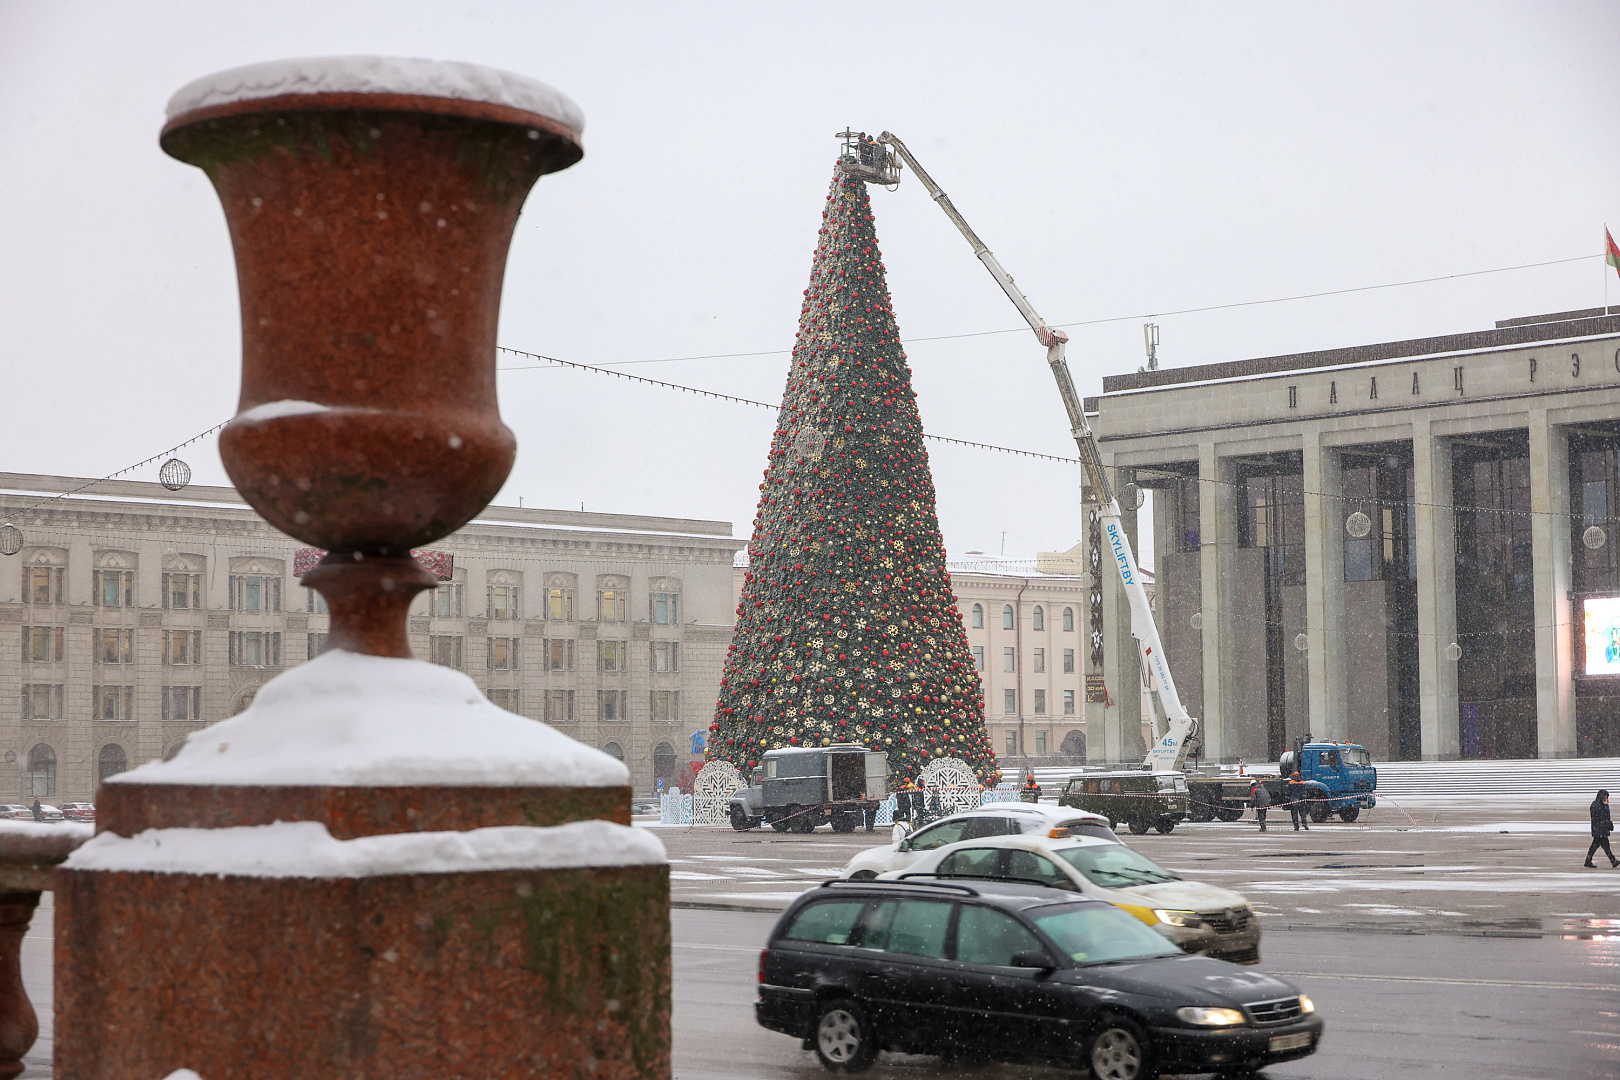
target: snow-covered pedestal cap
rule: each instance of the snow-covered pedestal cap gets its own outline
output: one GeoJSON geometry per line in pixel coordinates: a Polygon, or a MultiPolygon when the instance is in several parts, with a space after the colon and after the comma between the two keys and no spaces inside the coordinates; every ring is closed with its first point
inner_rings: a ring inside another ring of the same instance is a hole
{"type": "Polygon", "coordinates": [[[380,56],[341,56],[276,60],[243,66],[204,76],[182,87],[166,104],[167,128],[218,115],[261,109],[294,107],[359,107],[358,95],[377,97],[376,106],[424,111],[455,111],[539,127],[579,143],[584,129],[584,116],[579,106],[562,92],[539,80],[502,70],[463,62],[380,56]],[[446,108],[446,100],[463,103],[469,108],[446,108]],[[434,98],[440,103],[430,109],[423,107],[434,98]]]}

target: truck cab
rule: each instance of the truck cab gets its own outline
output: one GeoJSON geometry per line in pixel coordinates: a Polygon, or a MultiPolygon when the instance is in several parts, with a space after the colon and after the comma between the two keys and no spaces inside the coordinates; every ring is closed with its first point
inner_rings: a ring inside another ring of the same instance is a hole
{"type": "Polygon", "coordinates": [[[1344,742],[1308,741],[1296,739],[1295,748],[1282,754],[1279,766],[1280,776],[1285,780],[1297,770],[1302,780],[1320,789],[1318,797],[1323,800],[1312,805],[1312,820],[1322,821],[1335,812],[1347,823],[1356,820],[1361,810],[1374,808],[1377,775],[1368,750],[1360,745],[1344,742]]]}
{"type": "Polygon", "coordinates": [[[777,832],[807,832],[828,822],[836,832],[852,832],[863,823],[872,831],[878,807],[888,794],[886,754],[859,744],[834,744],[824,747],[784,748],[767,751],[749,778],[751,785],[734,795],[730,808],[731,825],[739,832],[768,822],[777,832]]]}

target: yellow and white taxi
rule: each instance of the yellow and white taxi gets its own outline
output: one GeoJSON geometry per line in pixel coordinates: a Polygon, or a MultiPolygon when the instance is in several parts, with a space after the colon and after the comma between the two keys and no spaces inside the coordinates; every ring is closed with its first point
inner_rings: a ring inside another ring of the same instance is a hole
{"type": "Polygon", "coordinates": [[[878,874],[879,880],[924,877],[992,880],[1041,885],[1107,901],[1142,920],[1185,951],[1243,964],[1259,963],[1260,928],[1252,907],[1240,894],[1218,886],[1184,879],[1123,844],[1054,828],[1046,832],[986,837],[940,847],[903,869],[878,874]]]}

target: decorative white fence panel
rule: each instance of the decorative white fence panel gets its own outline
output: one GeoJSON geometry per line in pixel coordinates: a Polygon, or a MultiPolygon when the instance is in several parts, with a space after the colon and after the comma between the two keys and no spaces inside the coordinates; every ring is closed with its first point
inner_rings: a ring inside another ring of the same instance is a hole
{"type": "Polygon", "coordinates": [[[713,760],[703,766],[694,781],[692,823],[699,825],[715,825],[729,823],[729,809],[732,797],[746,786],[738,769],[729,761],[713,760]]]}
{"type": "Polygon", "coordinates": [[[660,823],[666,825],[690,825],[693,821],[693,796],[676,791],[660,795],[660,823]]]}

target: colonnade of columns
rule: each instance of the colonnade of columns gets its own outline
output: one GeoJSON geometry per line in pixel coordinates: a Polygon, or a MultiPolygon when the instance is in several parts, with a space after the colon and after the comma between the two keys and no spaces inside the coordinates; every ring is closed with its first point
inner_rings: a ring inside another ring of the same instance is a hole
{"type": "MultiPolygon", "coordinates": [[[[1203,756],[1208,761],[1256,760],[1254,734],[1253,704],[1239,701],[1232,664],[1246,635],[1259,632],[1234,588],[1253,588],[1233,572],[1244,508],[1235,455],[1221,444],[1210,440],[1197,446],[1199,533],[1196,556],[1167,562],[1174,545],[1167,513],[1157,515],[1160,631],[1165,632],[1163,590],[1178,586],[1164,574],[1196,566],[1200,625],[1195,630],[1178,625],[1165,642],[1182,696],[1202,709],[1203,756]],[[1176,652],[1201,646],[1201,665],[1176,652]],[[1185,671],[1195,685],[1181,686],[1185,671]]],[[[1411,419],[1412,515],[1415,526],[1416,637],[1421,754],[1424,760],[1451,760],[1461,756],[1458,691],[1456,542],[1451,441],[1460,436],[1421,416],[1411,419]]],[[[1576,743],[1572,626],[1571,492],[1567,429],[1553,422],[1544,408],[1528,414],[1535,621],[1535,748],[1540,757],[1574,756],[1576,743]]],[[[1343,498],[1343,454],[1321,425],[1310,424],[1290,446],[1267,446],[1267,451],[1290,450],[1300,453],[1305,520],[1304,573],[1306,670],[1309,730],[1318,738],[1357,741],[1356,730],[1364,718],[1352,717],[1344,571],[1347,510],[1343,498]]],[[[1122,763],[1140,759],[1140,682],[1137,652],[1123,590],[1105,555],[1102,568],[1106,629],[1103,674],[1112,704],[1105,709],[1091,704],[1090,718],[1102,712],[1101,740],[1093,735],[1093,758],[1122,763]]],[[[1127,509],[1124,525],[1135,536],[1137,514],[1127,509]]],[[[1288,648],[1293,648],[1294,628],[1288,628],[1288,648]]],[[[1241,653],[1253,657],[1253,641],[1241,653]]]]}

